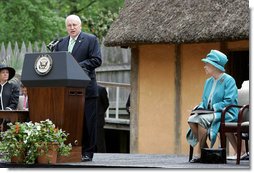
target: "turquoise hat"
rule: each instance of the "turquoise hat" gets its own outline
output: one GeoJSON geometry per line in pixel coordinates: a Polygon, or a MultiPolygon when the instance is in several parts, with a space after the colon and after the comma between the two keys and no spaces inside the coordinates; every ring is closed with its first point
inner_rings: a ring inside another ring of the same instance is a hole
{"type": "Polygon", "coordinates": [[[211,50],[209,54],[208,53],[207,57],[202,59],[201,61],[208,63],[212,65],[218,69],[224,72],[225,72],[225,71],[224,67],[228,60],[226,55],[223,53],[217,50],[211,50]]]}

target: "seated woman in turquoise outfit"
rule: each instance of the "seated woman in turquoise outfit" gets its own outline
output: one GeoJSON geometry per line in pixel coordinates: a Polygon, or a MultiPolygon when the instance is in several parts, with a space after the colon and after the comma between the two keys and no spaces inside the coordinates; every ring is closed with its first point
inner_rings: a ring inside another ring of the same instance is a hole
{"type": "MultiPolygon", "coordinates": [[[[208,109],[214,111],[211,113],[200,114],[194,113],[189,117],[188,122],[190,128],[187,133],[186,137],[189,144],[193,147],[197,145],[198,149],[198,154],[197,158],[195,158],[190,162],[200,162],[200,156],[201,148],[208,148],[206,141],[208,135],[211,142],[211,148],[212,148],[216,140],[217,135],[220,127],[221,115],[223,108],[231,104],[237,104],[238,100],[238,92],[236,84],[234,78],[229,75],[225,73],[224,67],[228,60],[225,54],[217,50],[211,50],[207,57],[201,60],[205,63],[204,67],[206,74],[211,77],[206,80],[204,88],[201,103],[194,109],[208,109]]],[[[226,121],[230,122],[233,121],[237,121],[237,117],[238,111],[236,108],[232,108],[226,115],[226,121]]],[[[232,135],[231,133],[227,136],[232,135]]],[[[231,138],[228,139],[231,140],[231,138]]]]}

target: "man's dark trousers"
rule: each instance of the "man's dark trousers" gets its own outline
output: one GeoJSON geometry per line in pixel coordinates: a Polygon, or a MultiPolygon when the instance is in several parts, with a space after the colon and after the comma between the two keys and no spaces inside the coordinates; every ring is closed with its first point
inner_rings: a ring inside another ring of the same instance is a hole
{"type": "Polygon", "coordinates": [[[96,143],[97,135],[96,137],[97,131],[97,97],[93,97],[89,98],[86,98],[85,101],[85,114],[83,126],[83,138],[82,145],[83,143],[82,152],[82,156],[87,155],[91,158],[93,158],[93,154],[96,150],[96,143]]]}

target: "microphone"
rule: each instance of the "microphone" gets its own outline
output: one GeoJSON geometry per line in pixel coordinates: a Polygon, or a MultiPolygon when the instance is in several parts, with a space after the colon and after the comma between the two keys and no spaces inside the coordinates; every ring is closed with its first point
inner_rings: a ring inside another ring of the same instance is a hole
{"type": "Polygon", "coordinates": [[[62,38],[58,39],[56,39],[50,42],[46,47],[52,52],[54,51],[56,45],[64,39],[62,38]]]}

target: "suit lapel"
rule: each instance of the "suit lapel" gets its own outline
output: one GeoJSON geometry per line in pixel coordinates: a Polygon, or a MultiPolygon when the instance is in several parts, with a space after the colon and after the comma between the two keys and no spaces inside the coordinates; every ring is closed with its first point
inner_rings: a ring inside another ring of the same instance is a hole
{"type": "Polygon", "coordinates": [[[83,32],[81,32],[77,39],[72,51],[72,55],[73,54],[76,52],[74,51],[78,51],[77,50],[84,40],[84,35],[81,33],[83,32]]]}
{"type": "Polygon", "coordinates": [[[62,42],[64,43],[62,43],[63,47],[62,48],[63,50],[61,51],[68,51],[69,38],[71,37],[66,37],[65,40],[64,38],[62,42]]]}

